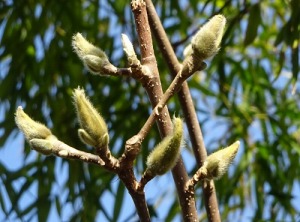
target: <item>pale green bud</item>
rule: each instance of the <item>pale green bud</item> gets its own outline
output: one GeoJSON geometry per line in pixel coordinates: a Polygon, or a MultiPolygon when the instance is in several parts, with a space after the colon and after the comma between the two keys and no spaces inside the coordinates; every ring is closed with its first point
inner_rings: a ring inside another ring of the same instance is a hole
{"type": "Polygon", "coordinates": [[[173,133],[170,135],[165,137],[153,150],[149,155],[147,159],[147,167],[146,172],[151,175],[155,176],[156,175],[161,175],[165,174],[168,170],[172,169],[176,164],[180,155],[180,148],[182,144],[183,139],[183,123],[181,119],[179,118],[174,117],[173,120],[173,133]]]}
{"type": "Polygon", "coordinates": [[[130,65],[139,63],[139,61],[136,54],[132,44],[127,35],[126,34],[122,34],[121,36],[122,40],[123,49],[127,56],[128,60],[128,62],[130,65]]]}
{"type": "Polygon", "coordinates": [[[107,125],[102,117],[96,110],[87,97],[82,89],[79,88],[74,90],[73,94],[74,102],[76,107],[78,119],[82,128],[78,131],[80,139],[85,143],[93,146],[99,149],[107,148],[109,141],[107,125]]]}
{"type": "Polygon", "coordinates": [[[223,34],[226,22],[226,18],[222,15],[216,15],[212,18],[202,27],[200,29],[193,38],[191,42],[192,43],[192,47],[195,54],[195,55],[203,60],[208,58],[214,55],[218,52],[221,41],[223,34]]]}
{"type": "Polygon", "coordinates": [[[15,121],[18,127],[24,134],[26,139],[29,141],[32,139],[45,139],[50,136],[52,135],[51,131],[44,125],[38,122],[33,120],[24,112],[22,107],[20,106],[19,105],[15,114],[15,121]]]}
{"type": "Polygon", "coordinates": [[[82,60],[89,71],[95,74],[100,74],[104,72],[106,72],[106,70],[105,66],[107,65],[111,65],[113,67],[110,63],[105,53],[99,48],[95,46],[89,42],[79,33],[78,33],[73,36],[72,42],[72,46],[74,50],[80,59],[82,60]]]}
{"type": "Polygon", "coordinates": [[[76,33],[73,37],[72,42],[72,46],[74,50],[79,57],[79,58],[83,60],[83,57],[87,55],[93,55],[98,57],[104,59],[108,60],[106,54],[99,48],[95,46],[86,40],[80,33],[76,33]]]}
{"type": "Polygon", "coordinates": [[[31,148],[45,155],[49,155],[53,153],[53,141],[58,139],[56,137],[52,135],[52,136],[47,137],[47,139],[32,139],[29,141],[31,148]]]}
{"type": "Polygon", "coordinates": [[[229,166],[233,161],[237,153],[240,143],[241,142],[237,141],[236,142],[229,146],[225,148],[215,152],[212,154],[208,156],[203,165],[201,168],[205,170],[207,173],[206,179],[218,179],[222,177],[227,171],[229,166]]]}

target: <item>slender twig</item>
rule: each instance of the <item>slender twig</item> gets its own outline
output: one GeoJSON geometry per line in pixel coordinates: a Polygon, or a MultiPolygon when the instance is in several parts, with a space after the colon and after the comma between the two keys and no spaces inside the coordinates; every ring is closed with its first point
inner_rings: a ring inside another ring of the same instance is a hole
{"type": "MultiPolygon", "coordinates": [[[[140,48],[141,48],[142,65],[147,67],[151,72],[152,76],[148,79],[146,84],[143,85],[147,92],[153,108],[158,104],[163,95],[157,64],[154,54],[150,29],[144,0],[136,0],[132,2],[132,9],[136,23],[136,27],[139,39],[140,48]]],[[[198,221],[197,213],[195,205],[194,197],[189,193],[185,192],[185,185],[188,180],[188,176],[181,157],[180,157],[175,167],[173,168],[172,173],[175,183],[177,189],[177,193],[179,197],[183,217],[184,221],[198,221]]],[[[160,132],[161,137],[164,137],[172,132],[172,124],[168,109],[164,107],[158,117],[156,121],[160,132]]]]}
{"type": "Polygon", "coordinates": [[[138,189],[137,187],[138,190],[143,190],[145,186],[148,182],[154,178],[154,176],[145,172],[142,177],[138,185],[138,189]]]}
{"type": "Polygon", "coordinates": [[[197,171],[193,176],[187,183],[186,186],[186,190],[194,190],[195,185],[201,180],[205,179],[207,175],[207,171],[206,169],[201,167],[197,171]]]}
{"type": "Polygon", "coordinates": [[[134,175],[133,168],[131,167],[121,167],[119,172],[118,173],[119,178],[122,180],[129,192],[134,202],[140,221],[150,222],[150,216],[147,205],[145,197],[145,194],[143,190],[138,189],[138,183],[134,175]]]}
{"type": "MultiPolygon", "coordinates": [[[[187,83],[185,82],[182,87],[178,94],[182,109],[184,114],[191,140],[196,160],[199,167],[202,165],[206,158],[207,154],[203,139],[202,133],[192,100],[187,83]]],[[[147,10],[152,32],[154,35],[165,60],[166,61],[171,72],[174,77],[178,73],[180,69],[180,65],[170,43],[163,27],[157,14],[153,4],[151,0],[145,0],[147,5],[147,10]]],[[[214,187],[213,181],[209,183],[203,182],[203,188],[204,200],[209,221],[221,221],[219,211],[218,204],[214,187]]]]}
{"type": "MultiPolygon", "coordinates": [[[[156,105],[151,114],[142,128],[137,135],[143,140],[149,132],[154,122],[161,112],[164,107],[172,96],[176,94],[180,89],[182,85],[187,78],[194,73],[195,70],[190,70],[192,71],[183,75],[179,72],[175,77],[170,85],[157,105],[156,105]]],[[[198,69],[196,70],[203,70],[206,66],[205,62],[201,63],[198,69]]]]}
{"type": "Polygon", "coordinates": [[[32,148],[40,152],[40,146],[45,146],[49,151],[49,155],[50,153],[52,154],[63,158],[70,159],[74,159],[84,161],[82,162],[92,163],[106,168],[107,170],[115,172],[119,169],[119,165],[118,161],[117,161],[110,165],[106,164],[105,162],[100,156],[82,151],[81,151],[66,144],[59,140],[55,139],[56,140],[36,139],[32,139],[30,142],[32,148]]]}

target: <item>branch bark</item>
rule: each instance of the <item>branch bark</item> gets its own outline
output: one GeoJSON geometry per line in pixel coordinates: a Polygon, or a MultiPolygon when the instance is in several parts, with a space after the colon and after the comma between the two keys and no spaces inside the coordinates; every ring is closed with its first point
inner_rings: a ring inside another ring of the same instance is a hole
{"type": "MultiPolygon", "coordinates": [[[[187,83],[183,83],[181,90],[178,93],[180,103],[183,110],[184,115],[187,125],[196,160],[199,167],[201,167],[207,156],[206,148],[205,147],[203,138],[202,133],[189,90],[187,83]]],[[[147,5],[147,11],[150,23],[151,29],[153,33],[165,60],[166,61],[171,72],[174,78],[180,69],[180,65],[166,34],[152,2],[151,0],[145,0],[147,5]]],[[[214,185],[213,181],[209,182],[204,181],[202,188],[203,189],[204,199],[206,209],[209,221],[221,221],[219,211],[214,185]]]]}
{"type": "MultiPolygon", "coordinates": [[[[143,85],[148,94],[150,100],[153,108],[158,104],[163,95],[159,74],[153,48],[151,34],[147,16],[146,5],[143,0],[134,0],[131,5],[135,20],[137,32],[138,34],[142,60],[142,65],[146,67],[151,71],[151,75],[143,85]]],[[[181,157],[173,169],[172,174],[176,185],[177,191],[179,198],[183,216],[184,221],[197,221],[198,219],[193,195],[185,191],[185,185],[188,180],[188,176],[181,157]]],[[[156,121],[162,138],[171,133],[172,129],[172,124],[168,109],[164,107],[158,117],[156,121]]]]}

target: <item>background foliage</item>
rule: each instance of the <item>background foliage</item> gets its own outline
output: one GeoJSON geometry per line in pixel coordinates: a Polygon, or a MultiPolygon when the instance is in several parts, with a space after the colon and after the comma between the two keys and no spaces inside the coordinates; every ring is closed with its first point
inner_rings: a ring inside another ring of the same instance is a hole
{"type": "MultiPolygon", "coordinates": [[[[74,33],[81,32],[92,42],[105,50],[113,64],[121,67],[126,65],[121,46],[120,33],[126,33],[137,44],[129,1],[93,0],[71,1],[6,1],[0,2],[0,144],[3,149],[13,150],[12,155],[18,155],[18,167],[13,167],[13,157],[0,155],[0,211],[1,219],[39,220],[44,222],[51,212],[62,220],[73,221],[91,221],[100,216],[110,221],[120,220],[122,206],[128,202],[128,197],[122,184],[111,174],[97,167],[77,162],[42,156],[31,150],[26,142],[11,147],[18,132],[14,123],[14,113],[19,104],[35,119],[46,123],[61,140],[80,149],[90,149],[80,143],[76,133],[78,126],[70,97],[72,90],[79,85],[85,88],[94,103],[108,122],[111,140],[110,146],[116,157],[123,150],[125,140],[137,133],[150,112],[148,99],[140,84],[129,78],[103,77],[93,76],[87,72],[71,49],[71,38],[74,33]],[[108,195],[111,200],[110,206],[102,199],[108,195]]],[[[182,51],[193,33],[211,16],[218,13],[224,14],[229,19],[220,52],[212,61],[208,61],[208,69],[193,76],[189,81],[206,143],[209,152],[236,140],[242,141],[242,148],[239,152],[239,159],[230,170],[229,174],[216,182],[217,191],[222,217],[225,221],[237,217],[246,218],[253,221],[288,219],[294,221],[300,218],[295,201],[299,196],[300,117],[299,112],[300,101],[297,80],[299,69],[300,9],[297,0],[253,1],[222,1],[218,0],[202,1],[154,1],[161,19],[178,56],[182,59],[182,51]]],[[[179,207],[174,194],[170,195],[170,189],[175,193],[173,185],[169,184],[160,191],[156,190],[156,199],[149,199],[152,217],[170,221],[179,215],[179,207]],[[159,212],[160,202],[168,198],[169,208],[163,214],[159,212]]],[[[154,127],[150,134],[143,144],[143,151],[136,163],[136,174],[142,172],[148,152],[159,139],[157,131],[154,127]]],[[[159,67],[164,87],[171,81],[168,71],[159,53],[157,53],[159,67]]],[[[191,174],[196,170],[187,137],[187,148],[183,154],[191,174]]],[[[201,218],[206,220],[200,186],[197,192],[198,206],[201,218]]],[[[176,97],[170,104],[171,113],[181,113],[176,97]]],[[[126,219],[135,218],[134,208],[126,209],[126,219]]],[[[154,181],[147,186],[154,186],[154,181]]]]}

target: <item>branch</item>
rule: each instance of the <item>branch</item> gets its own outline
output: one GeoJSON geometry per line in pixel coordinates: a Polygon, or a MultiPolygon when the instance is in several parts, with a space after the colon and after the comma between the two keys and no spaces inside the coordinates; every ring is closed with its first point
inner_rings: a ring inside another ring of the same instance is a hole
{"type": "MultiPolygon", "coordinates": [[[[199,167],[203,164],[206,158],[207,154],[201,130],[199,123],[192,100],[187,83],[185,82],[182,87],[178,94],[181,105],[187,125],[190,136],[191,141],[197,163],[199,167]]],[[[176,76],[180,69],[180,65],[175,54],[162,25],[151,0],[145,0],[147,5],[147,10],[151,28],[154,34],[155,38],[173,76],[176,76]]],[[[216,195],[213,182],[209,183],[205,182],[203,186],[204,200],[209,221],[221,221],[218,206],[216,195]]]]}
{"type": "Polygon", "coordinates": [[[104,162],[99,156],[89,153],[78,150],[56,139],[31,139],[29,142],[32,148],[33,149],[40,153],[45,154],[44,150],[45,152],[47,149],[48,155],[51,154],[64,158],[80,160],[88,163],[92,163],[97,165],[102,166],[111,171],[115,171],[118,167],[118,164],[112,168],[108,169],[104,162]]]}
{"type": "MultiPolygon", "coordinates": [[[[153,108],[158,104],[163,95],[157,64],[154,54],[150,29],[146,9],[144,0],[136,0],[132,2],[132,10],[134,15],[141,51],[142,60],[142,65],[148,67],[152,75],[148,82],[143,85],[147,92],[153,108]]],[[[173,169],[172,172],[180,202],[182,210],[182,214],[185,221],[198,221],[197,213],[195,205],[194,197],[188,193],[184,192],[185,185],[188,180],[188,176],[181,157],[180,157],[176,165],[173,169]]],[[[157,124],[162,138],[171,133],[172,131],[172,125],[170,116],[167,108],[164,107],[158,117],[156,122],[157,124]]]]}
{"type": "Polygon", "coordinates": [[[162,98],[153,110],[151,114],[142,128],[137,135],[143,140],[149,132],[153,124],[156,119],[160,114],[162,110],[165,106],[171,97],[177,93],[180,89],[187,78],[191,76],[195,71],[199,71],[205,69],[206,65],[203,61],[197,68],[190,70],[186,73],[182,74],[181,69],[179,72],[175,77],[174,79],[164,94],[162,98]]]}

